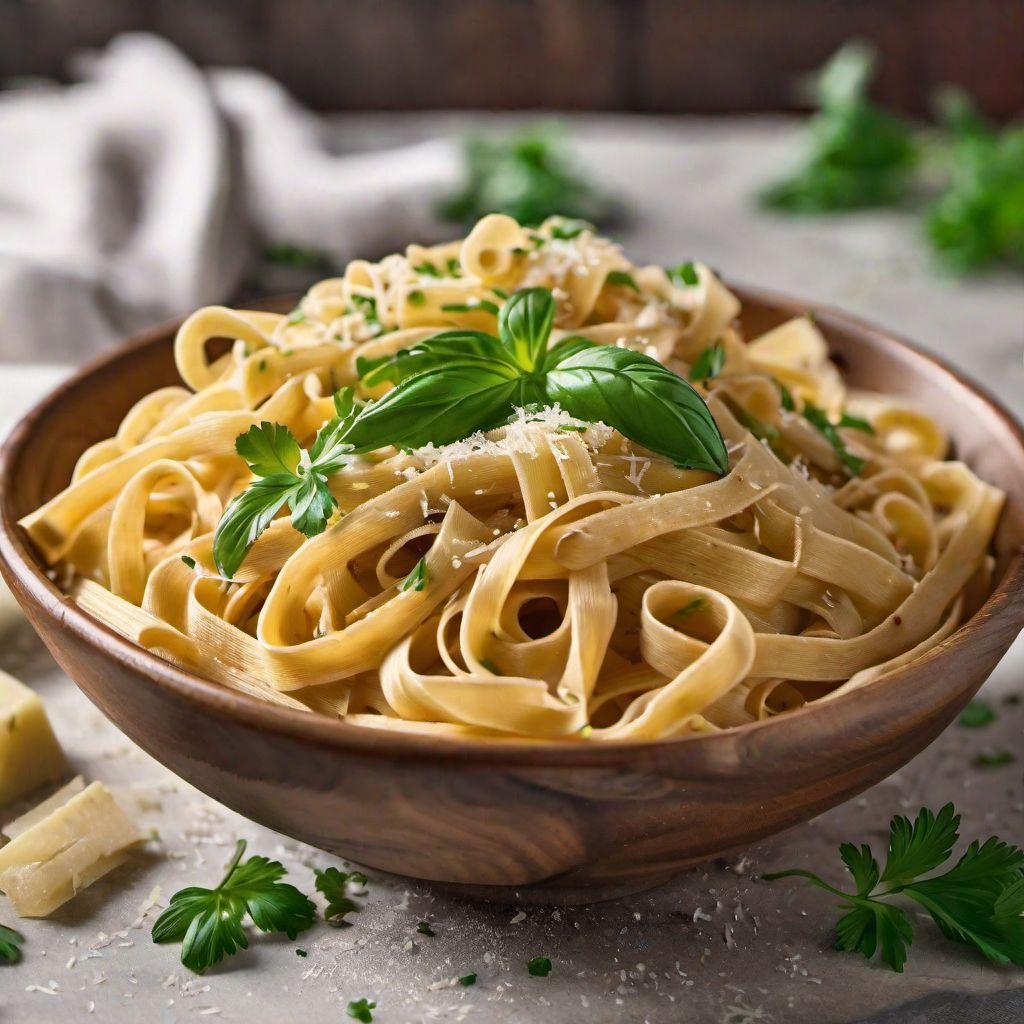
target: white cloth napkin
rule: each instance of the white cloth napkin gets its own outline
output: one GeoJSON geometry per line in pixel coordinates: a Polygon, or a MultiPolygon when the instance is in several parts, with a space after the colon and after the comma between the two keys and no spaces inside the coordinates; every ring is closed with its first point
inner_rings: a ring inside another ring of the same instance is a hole
{"type": "Polygon", "coordinates": [[[337,155],[326,150],[324,123],[298,106],[279,85],[260,73],[244,70],[200,71],[167,42],[155,36],[134,34],[118,37],[102,53],[77,61],[78,82],[70,87],[40,86],[0,94],[0,360],[78,362],[134,330],[201,305],[230,299],[259,245],[287,244],[325,251],[341,264],[356,255],[399,245],[410,238],[435,239],[442,230],[431,214],[435,198],[455,182],[459,159],[452,142],[441,140],[373,153],[337,155]]]}

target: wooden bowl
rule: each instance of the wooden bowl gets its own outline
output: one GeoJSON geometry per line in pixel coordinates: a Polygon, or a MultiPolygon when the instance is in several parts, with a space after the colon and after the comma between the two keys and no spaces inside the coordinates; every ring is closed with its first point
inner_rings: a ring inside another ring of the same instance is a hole
{"type": "MultiPolygon", "coordinates": [[[[591,745],[448,739],[374,731],[260,702],[173,666],[125,639],[75,606],[48,578],[16,522],[67,484],[75,459],[87,445],[112,434],[129,406],[148,390],[178,382],[172,359],[173,325],[158,328],[86,368],[38,405],[14,430],[0,454],[0,566],[18,601],[58,662],[97,706],[142,748],[206,793],[262,824],[372,867],[435,882],[475,896],[511,902],[588,902],[649,887],[690,866],[814,816],[869,787],[903,765],[937,736],[978,689],[1022,627],[1024,615],[1024,431],[996,401],[939,361],[873,326],[838,312],[816,310],[816,318],[850,384],[908,396],[932,411],[954,437],[958,456],[1009,495],[998,533],[999,582],[992,596],[966,625],[919,660],[837,700],[724,732],[665,741],[591,745]]],[[[801,301],[742,288],[745,324],[751,335],[808,309],[801,301]]]]}

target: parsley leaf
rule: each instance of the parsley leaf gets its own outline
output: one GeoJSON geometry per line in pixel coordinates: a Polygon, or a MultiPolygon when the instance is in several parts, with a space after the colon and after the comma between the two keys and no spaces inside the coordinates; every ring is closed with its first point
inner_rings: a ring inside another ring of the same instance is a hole
{"type": "Polygon", "coordinates": [[[458,982],[461,986],[468,987],[474,985],[477,980],[477,973],[470,973],[458,978],[458,982]]]}
{"type": "Polygon", "coordinates": [[[417,925],[417,933],[430,937],[435,937],[436,934],[430,925],[426,920],[420,920],[417,925]]]}
{"type": "Polygon", "coordinates": [[[152,936],[155,943],[182,941],[181,961],[186,967],[200,974],[223,958],[249,946],[243,921],[246,913],[257,928],[266,932],[283,932],[293,941],[299,932],[311,926],[315,915],[315,906],[292,885],[279,881],[287,873],[281,863],[257,856],[241,861],[247,845],[245,840],[239,840],[234,856],[217,888],[190,887],[173,894],[169,905],[155,923],[152,936]]]}
{"type": "Polygon", "coordinates": [[[315,870],[315,888],[328,900],[324,915],[326,921],[336,927],[349,927],[352,923],[345,920],[345,915],[359,911],[360,907],[349,897],[349,886],[365,884],[366,880],[365,876],[357,872],[350,873],[344,872],[335,867],[315,870]]]}
{"type": "Polygon", "coordinates": [[[901,884],[936,868],[948,859],[958,836],[960,817],[955,812],[952,804],[946,804],[936,816],[927,808],[922,808],[913,824],[907,817],[899,815],[893,817],[890,824],[889,850],[885,868],[881,876],[881,882],[901,884]]]}
{"type": "Polygon", "coordinates": [[[787,877],[803,877],[813,885],[841,898],[847,913],[837,922],[837,949],[860,952],[870,959],[880,947],[882,959],[895,971],[902,971],[914,936],[911,921],[903,909],[889,901],[898,895],[913,900],[927,911],[948,939],[971,945],[996,963],[1024,963],[1024,851],[993,836],[984,842],[974,841],[955,865],[943,874],[920,878],[947,862],[958,837],[959,817],[950,803],[935,813],[924,807],[913,822],[902,816],[892,818],[886,863],[883,872],[868,845],[842,844],[839,852],[855,883],[855,893],[842,892],[811,872],[797,869],[763,876],[767,881],[787,877]]]}
{"type": "Polygon", "coordinates": [[[377,1005],[375,1001],[368,1001],[365,997],[360,999],[349,1002],[346,1009],[348,1016],[364,1024],[371,1024],[373,1017],[371,1010],[376,1008],[377,1005]]]}
{"type": "Polygon", "coordinates": [[[254,425],[248,431],[237,438],[235,443],[236,451],[246,462],[255,475],[265,477],[277,474],[295,474],[301,457],[301,449],[291,432],[285,427],[276,423],[264,422],[258,426],[254,425]]]}
{"type": "Polygon", "coordinates": [[[232,578],[250,548],[286,503],[290,508],[292,525],[306,536],[315,536],[324,530],[337,502],[328,486],[327,478],[346,464],[353,449],[343,438],[360,410],[354,399],[352,389],[343,389],[334,396],[336,415],[321,428],[308,454],[308,465],[303,465],[302,450],[288,428],[278,423],[265,422],[254,426],[236,439],[236,449],[257,478],[228,505],[215,531],[213,547],[214,560],[219,572],[227,579],[232,578]]]}
{"type": "Polygon", "coordinates": [[[20,960],[21,954],[20,946],[24,943],[24,938],[18,931],[0,924],[0,960],[14,963],[20,960]]]}

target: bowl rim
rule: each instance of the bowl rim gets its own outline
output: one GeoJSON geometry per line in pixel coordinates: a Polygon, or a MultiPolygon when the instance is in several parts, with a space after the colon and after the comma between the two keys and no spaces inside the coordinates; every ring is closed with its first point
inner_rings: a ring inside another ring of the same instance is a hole
{"type": "MultiPolygon", "coordinates": [[[[46,575],[9,507],[6,483],[36,425],[65,394],[104,369],[135,352],[169,339],[183,318],[172,318],[144,331],[90,361],[41,398],[11,429],[0,448],[0,568],[17,584],[11,589],[24,591],[30,603],[86,643],[163,688],[207,710],[259,729],[320,746],[367,756],[443,761],[495,762],[546,767],[612,765],[632,762],[640,755],[697,744],[705,753],[715,744],[732,744],[771,729],[778,734],[789,722],[792,729],[828,708],[848,708],[859,702],[882,701],[904,671],[942,657],[952,647],[966,642],[994,618],[1024,620],[1024,546],[1012,553],[999,584],[965,624],[919,658],[890,670],[869,684],[822,704],[812,703],[783,715],[721,730],[669,738],[587,743],[516,737],[464,737],[370,728],[274,704],[199,676],[138,645],[77,605],[46,575]]],[[[1024,453],[1024,426],[991,392],[942,358],[868,320],[827,305],[807,302],[779,291],[729,283],[742,302],[783,311],[812,310],[827,337],[830,327],[901,349],[919,369],[925,366],[956,386],[968,390],[995,414],[1024,453]]],[[[279,303],[272,299],[251,303],[247,308],[273,308],[279,303]]]]}

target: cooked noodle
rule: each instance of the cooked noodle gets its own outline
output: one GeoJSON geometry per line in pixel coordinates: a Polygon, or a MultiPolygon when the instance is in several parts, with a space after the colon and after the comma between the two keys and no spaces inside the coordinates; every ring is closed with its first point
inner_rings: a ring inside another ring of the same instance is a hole
{"type": "Polygon", "coordinates": [[[344,276],[314,285],[291,316],[214,307],[198,310],[179,330],[174,354],[185,386],[160,389],[137,402],[115,435],[82,454],[69,487],[22,521],[37,548],[82,607],[141,645],[216,682],[270,701],[375,728],[586,741],[664,738],[759,720],[860,687],[942,641],[970,614],[991,570],[989,547],[1004,495],[946,456],[948,439],[929,417],[878,395],[848,395],[813,319],[800,317],[748,342],[740,334],[738,301],[705,265],[695,264],[689,284],[655,266],[633,267],[617,246],[587,230],[572,235],[557,218],[533,232],[500,215],[484,218],[464,241],[349,264],[344,276]],[[334,389],[359,382],[355,358],[388,355],[454,326],[495,332],[494,309],[510,291],[529,286],[548,287],[558,303],[552,342],[572,334],[649,353],[684,378],[713,343],[725,356],[721,373],[699,385],[731,454],[727,476],[677,468],[602,424],[583,424],[556,408],[522,411],[506,426],[450,445],[400,452],[388,447],[353,461],[328,481],[338,505],[325,531],[308,540],[280,515],[257,540],[230,582],[218,577],[212,535],[227,503],[253,480],[234,442],[255,423],[280,422],[305,445],[333,414],[334,389]],[[799,409],[812,406],[832,418],[856,412],[874,427],[838,426],[840,440],[864,468],[851,476],[835,443],[799,409]],[[423,557],[422,590],[401,583],[423,557]],[[231,344],[212,356],[214,338],[231,344]]]}

